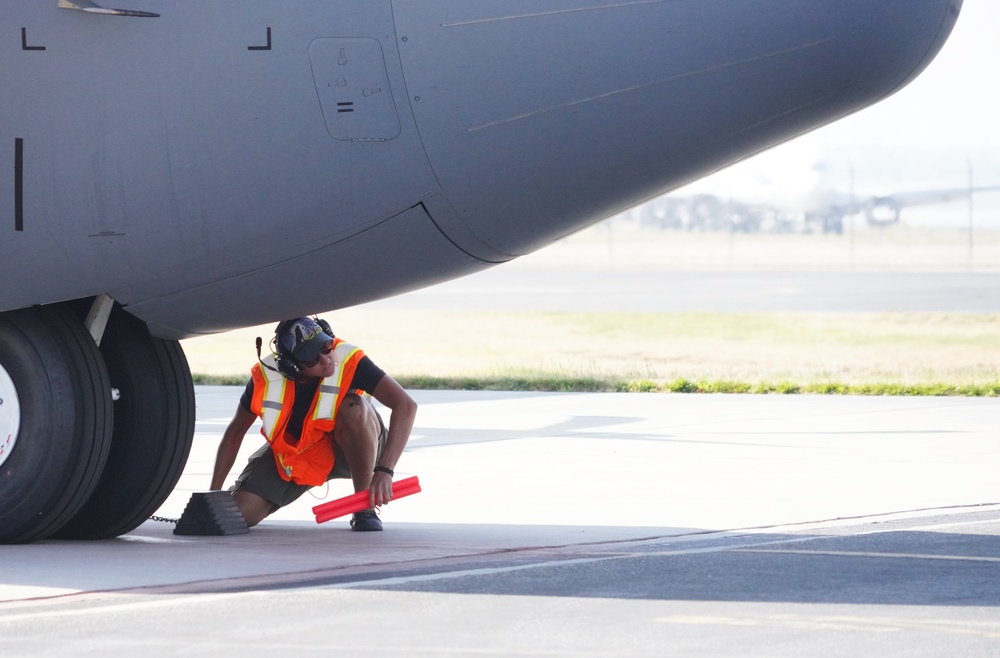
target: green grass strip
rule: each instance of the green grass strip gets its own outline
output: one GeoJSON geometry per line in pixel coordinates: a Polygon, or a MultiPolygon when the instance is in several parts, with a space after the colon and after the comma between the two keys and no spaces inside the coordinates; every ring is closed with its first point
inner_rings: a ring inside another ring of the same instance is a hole
{"type": "MultiPolygon", "coordinates": [[[[610,378],[533,375],[529,376],[456,376],[452,377],[404,376],[396,378],[404,388],[414,390],[528,391],[555,392],[622,392],[720,394],[811,394],[831,395],[1000,397],[1000,382],[964,385],[943,383],[904,384],[891,382],[852,384],[833,382],[818,382],[803,384],[788,381],[764,382],[677,379],[672,381],[624,380],[610,378]]],[[[193,378],[196,385],[244,386],[246,382],[246,376],[215,376],[194,374],[193,378]]]]}
{"type": "Polygon", "coordinates": [[[746,382],[742,381],[678,379],[666,382],[646,380],[624,380],[578,377],[574,378],[556,377],[403,377],[398,381],[408,389],[579,392],[632,392],[734,394],[799,394],[893,396],[942,396],[993,397],[1000,396],[1000,382],[983,385],[961,385],[942,383],[906,384],[889,382],[881,383],[848,384],[836,382],[821,382],[802,384],[787,381],[769,382],[746,382]]]}

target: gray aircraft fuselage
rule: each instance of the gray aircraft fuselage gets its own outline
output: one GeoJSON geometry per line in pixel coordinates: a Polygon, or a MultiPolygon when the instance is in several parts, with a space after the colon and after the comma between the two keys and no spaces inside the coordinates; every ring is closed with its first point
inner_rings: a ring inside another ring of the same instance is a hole
{"type": "Polygon", "coordinates": [[[361,303],[469,273],[523,255],[618,212],[880,100],[914,78],[939,50],[957,18],[961,0],[342,0],[117,0],[116,7],[159,14],[145,19],[57,7],[57,0],[5,0],[0,13],[0,311],[107,294],[162,338],[179,338],[361,303]]]}

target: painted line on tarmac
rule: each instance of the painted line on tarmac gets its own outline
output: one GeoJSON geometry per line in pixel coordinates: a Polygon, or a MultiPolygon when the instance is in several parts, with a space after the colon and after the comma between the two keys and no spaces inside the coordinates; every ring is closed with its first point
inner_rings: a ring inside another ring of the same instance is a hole
{"type": "Polygon", "coordinates": [[[607,561],[666,556],[676,556],[749,550],[745,548],[747,544],[754,547],[810,541],[821,537],[813,535],[753,542],[752,535],[742,535],[732,538],[746,543],[734,546],[731,542],[713,546],[661,551],[637,551],[605,553],[598,556],[548,560],[526,564],[506,566],[455,570],[432,573],[345,582],[322,586],[321,589],[340,589],[390,587],[425,582],[509,573],[525,570],[590,564],[607,561]]]}
{"type": "Polygon", "coordinates": [[[605,561],[640,556],[636,554],[623,555],[615,554],[589,558],[578,558],[562,560],[550,560],[542,562],[504,567],[498,567],[467,569],[426,574],[393,577],[369,580],[361,580],[335,584],[322,587],[321,589],[341,589],[383,587],[390,587],[398,585],[407,585],[415,583],[461,578],[473,576],[483,576],[543,568],[595,563],[605,561]]]}
{"type": "MultiPolygon", "coordinates": [[[[390,587],[412,583],[488,575],[526,570],[656,556],[686,555],[725,552],[781,552],[767,547],[841,536],[815,532],[827,528],[847,527],[851,536],[900,531],[900,527],[885,527],[884,523],[928,518],[928,512],[941,511],[943,522],[906,527],[932,530],[957,525],[998,522],[996,517],[978,520],[943,521],[957,513],[992,513],[1000,510],[996,503],[947,506],[810,522],[708,531],[684,534],[549,546],[531,546],[508,550],[442,556],[423,560],[344,566],[300,572],[288,572],[216,578],[171,584],[147,585],[106,590],[68,592],[57,595],[0,602],[0,622],[18,618],[18,613],[3,615],[5,609],[13,611],[27,606],[98,602],[126,596],[199,594],[214,597],[236,596],[260,589],[365,588],[390,587]],[[457,568],[456,560],[465,564],[511,557],[531,558],[532,554],[543,561],[496,567],[457,568]],[[380,578],[371,578],[373,569],[395,571],[421,569],[424,573],[380,578]],[[775,532],[795,532],[794,536],[773,538],[775,532]],[[665,550],[657,550],[658,546],[673,545],[665,550]],[[560,560],[558,553],[568,553],[566,558],[560,560]],[[444,566],[444,571],[426,572],[444,566]],[[329,583],[335,579],[341,579],[340,583],[329,583]]],[[[819,551],[788,551],[793,552],[822,555],[819,551]]],[[[92,610],[116,609],[107,605],[99,606],[92,610]]],[[[846,552],[846,556],[866,556],[862,553],[846,552]]],[[[61,612],[38,612],[38,617],[61,612]]],[[[911,554],[900,554],[901,557],[924,557],[911,554]]],[[[888,557],[892,554],[871,554],[877,557],[888,557]]],[[[935,559],[947,559],[949,556],[929,556],[935,559]]],[[[986,558],[990,563],[1000,558],[986,558]]],[[[169,598],[162,605],[171,605],[169,598]]]]}
{"type": "MultiPolygon", "coordinates": [[[[746,552],[799,554],[803,555],[929,559],[1000,563],[1000,558],[919,554],[835,551],[822,551],[770,548],[765,547],[836,538],[840,535],[809,534],[758,541],[753,540],[755,528],[746,534],[721,536],[717,533],[698,533],[692,536],[672,536],[668,541],[686,541],[723,540],[717,545],[655,551],[617,551],[589,557],[577,557],[506,566],[451,570],[440,572],[357,580],[321,586],[325,589],[373,588],[390,587],[442,580],[494,575],[533,569],[590,564],[606,561],[649,557],[675,556],[727,552],[746,552]]],[[[845,519],[790,525],[798,532],[805,530],[805,526],[817,528],[857,525],[861,517],[854,517],[848,525],[845,519]]],[[[899,519],[922,518],[913,512],[872,515],[882,521],[888,516],[895,516],[899,519]]],[[[853,531],[849,536],[854,536],[899,531],[880,527],[864,531],[853,531]]],[[[535,547],[534,551],[546,551],[577,548],[584,549],[591,547],[583,544],[563,547],[535,547]]],[[[943,508],[952,512],[958,507],[970,507],[979,512],[985,506],[990,512],[997,509],[995,504],[943,508]]],[[[942,525],[970,525],[997,522],[991,519],[950,523],[942,525]]],[[[633,542],[637,546],[664,541],[655,539],[633,542]]],[[[511,553],[524,555],[528,550],[518,550],[511,553]]],[[[727,530],[720,533],[736,533],[740,530],[727,530]]],[[[778,530],[781,526],[771,526],[770,531],[778,530]]],[[[922,526],[930,529],[936,526],[922,526]]]]}
{"type": "Polygon", "coordinates": [[[976,556],[961,556],[934,554],[894,553],[863,551],[799,550],[787,549],[742,548],[733,550],[733,552],[748,553],[775,554],[806,555],[828,557],[849,557],[872,558],[930,560],[1000,563],[1000,557],[976,556]]]}

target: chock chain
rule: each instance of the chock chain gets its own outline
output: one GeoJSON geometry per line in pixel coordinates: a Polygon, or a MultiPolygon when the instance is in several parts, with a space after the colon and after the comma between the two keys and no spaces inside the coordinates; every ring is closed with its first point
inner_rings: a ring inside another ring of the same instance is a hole
{"type": "Polygon", "coordinates": [[[161,522],[177,524],[179,519],[174,519],[157,516],[152,516],[148,519],[157,522],[161,522]]]}

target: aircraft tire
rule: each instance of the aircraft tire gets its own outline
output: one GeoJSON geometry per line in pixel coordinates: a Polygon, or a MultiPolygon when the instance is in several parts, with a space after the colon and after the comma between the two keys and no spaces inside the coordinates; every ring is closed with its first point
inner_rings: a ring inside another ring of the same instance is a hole
{"type": "Polygon", "coordinates": [[[96,486],[106,460],[111,441],[113,416],[110,381],[98,348],[80,321],[66,307],[32,307],[0,314],[0,366],[7,381],[8,405],[17,405],[13,412],[17,428],[10,450],[0,466],[0,543],[26,543],[47,538],[69,521],[84,504],[96,486]]]}
{"type": "Polygon", "coordinates": [[[193,386],[187,361],[179,342],[152,337],[143,323],[117,306],[112,311],[100,347],[109,373],[112,388],[119,392],[120,398],[115,402],[114,430],[108,460],[95,492],[76,516],[54,536],[65,539],[105,539],[127,533],[139,526],[160,506],[173,490],[187,461],[193,440],[195,421],[195,404],[193,386]]]}

